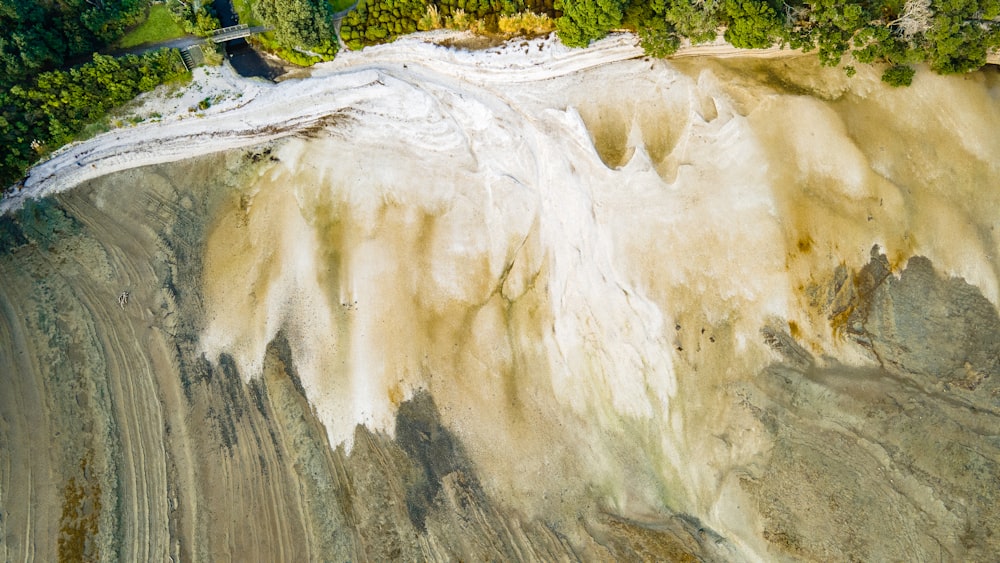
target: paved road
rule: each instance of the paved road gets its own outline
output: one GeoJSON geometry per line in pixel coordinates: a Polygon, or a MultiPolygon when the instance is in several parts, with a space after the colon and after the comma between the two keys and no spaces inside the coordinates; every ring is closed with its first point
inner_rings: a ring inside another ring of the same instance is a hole
{"type": "Polygon", "coordinates": [[[208,39],[197,36],[191,35],[175,39],[154,43],[145,44],[125,49],[115,49],[102,51],[102,54],[117,56],[129,54],[141,54],[163,48],[170,48],[183,49],[193,45],[206,43],[208,39]]]}

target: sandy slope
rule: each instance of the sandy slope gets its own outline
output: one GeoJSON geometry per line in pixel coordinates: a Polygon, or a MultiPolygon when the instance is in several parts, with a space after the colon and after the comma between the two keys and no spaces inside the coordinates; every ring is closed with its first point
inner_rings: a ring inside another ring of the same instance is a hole
{"type": "MultiPolygon", "coordinates": [[[[89,179],[138,166],[175,161],[207,153],[242,147],[296,133],[370,95],[370,87],[379,83],[382,70],[401,70],[409,63],[495,91],[508,92],[520,82],[538,82],[606,64],[644,56],[633,35],[618,34],[594,43],[589,49],[568,49],[553,38],[508,44],[483,51],[460,51],[437,46],[437,42],[461,33],[443,31],[417,34],[386,45],[341,54],[335,61],[313,68],[312,78],[288,81],[275,85],[240,77],[227,67],[196,69],[193,84],[179,96],[162,93],[146,95],[134,113],[141,115],[160,114],[160,121],[111,131],[86,141],[62,148],[48,160],[32,168],[24,184],[25,189],[0,202],[0,212],[18,208],[26,197],[35,197],[63,191],[89,179]],[[211,108],[204,111],[189,111],[204,99],[214,100],[211,108]]],[[[799,55],[797,51],[779,49],[743,50],[732,47],[720,38],[712,43],[683,47],[673,58],[700,56],[769,58],[799,55]]]]}
{"type": "Polygon", "coordinates": [[[51,192],[105,174],[12,218],[4,227],[25,240],[0,254],[0,339],[0,432],[0,556],[13,560],[68,555],[59,538],[77,539],[84,554],[139,560],[562,560],[784,560],[980,560],[997,551],[999,449],[993,439],[1000,385],[996,210],[1000,208],[997,78],[982,72],[959,79],[919,73],[912,89],[889,89],[869,67],[852,80],[807,58],[646,60],[627,37],[613,37],[589,50],[573,52],[547,41],[510,44],[498,52],[460,53],[413,39],[345,56],[306,79],[270,87],[217,73],[178,99],[153,103],[165,121],[118,131],[66,150],[33,172],[28,189],[51,192]],[[230,91],[200,118],[185,108],[225,89],[230,91]],[[124,309],[115,300],[127,288],[134,298],[124,309]]]}

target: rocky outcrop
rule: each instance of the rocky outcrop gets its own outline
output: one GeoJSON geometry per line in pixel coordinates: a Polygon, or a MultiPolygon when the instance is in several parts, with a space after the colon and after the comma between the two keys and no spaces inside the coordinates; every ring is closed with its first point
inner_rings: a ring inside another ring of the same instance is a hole
{"type": "MultiPolygon", "coordinates": [[[[994,479],[1000,469],[1000,442],[994,439],[999,395],[994,384],[1000,328],[995,307],[966,281],[941,275],[926,258],[912,257],[898,275],[891,272],[886,257],[874,248],[871,262],[852,276],[834,273],[825,309],[835,325],[840,315],[849,316],[847,335],[865,346],[882,365],[877,368],[861,368],[829,363],[821,368],[798,360],[802,353],[786,353],[784,362],[772,365],[741,392],[746,404],[774,441],[763,465],[748,469],[740,483],[758,503],[765,522],[763,533],[775,555],[812,560],[871,560],[940,558],[944,560],[986,560],[1000,548],[1000,539],[992,532],[1000,523],[1000,491],[994,479]]],[[[772,347],[781,340],[771,335],[772,347]]]]}
{"type": "Polygon", "coordinates": [[[1000,370],[1000,321],[995,307],[977,289],[960,278],[949,278],[936,273],[930,260],[922,257],[915,257],[910,259],[899,277],[889,277],[872,296],[872,304],[863,325],[873,352],[882,364],[892,369],[912,375],[923,385],[955,386],[972,391],[989,382],[982,394],[988,394],[996,388],[995,382],[1000,370]]]}

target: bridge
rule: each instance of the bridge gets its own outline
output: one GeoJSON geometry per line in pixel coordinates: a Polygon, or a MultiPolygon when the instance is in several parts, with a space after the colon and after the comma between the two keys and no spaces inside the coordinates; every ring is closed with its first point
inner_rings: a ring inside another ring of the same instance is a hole
{"type": "Polygon", "coordinates": [[[263,26],[251,27],[245,23],[237,25],[214,30],[208,38],[211,41],[215,43],[223,43],[231,40],[248,37],[250,35],[269,31],[273,28],[263,26]]]}
{"type": "Polygon", "coordinates": [[[218,44],[260,33],[270,31],[274,28],[263,26],[250,27],[245,23],[224,28],[213,30],[207,38],[187,38],[185,45],[175,45],[180,52],[182,60],[187,70],[191,70],[196,66],[200,65],[203,59],[200,45],[209,41],[218,44]]]}

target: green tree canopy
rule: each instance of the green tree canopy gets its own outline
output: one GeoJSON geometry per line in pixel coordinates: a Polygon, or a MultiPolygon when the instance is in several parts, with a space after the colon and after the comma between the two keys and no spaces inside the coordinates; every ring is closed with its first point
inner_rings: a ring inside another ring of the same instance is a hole
{"type": "Polygon", "coordinates": [[[299,47],[307,49],[318,46],[326,48],[336,41],[332,25],[332,6],[325,0],[258,0],[254,5],[257,16],[268,25],[275,27],[275,36],[282,45],[291,48],[299,47]]]}
{"type": "Polygon", "coordinates": [[[869,12],[869,3],[845,2],[839,0],[815,0],[788,10],[788,19],[786,23],[790,46],[808,51],[817,47],[821,63],[828,66],[838,65],[844,53],[850,50],[852,42],[859,30],[868,26],[873,19],[873,15],[869,12]]]}
{"type": "Polygon", "coordinates": [[[995,21],[1000,15],[1000,0],[934,0],[931,5],[934,14],[929,27],[924,34],[927,41],[927,58],[933,70],[944,74],[966,72],[980,68],[985,64],[987,52],[1000,44],[1000,22],[995,21]]]}
{"type": "Polygon", "coordinates": [[[621,25],[624,16],[625,0],[558,0],[555,5],[556,9],[562,11],[562,16],[556,21],[556,27],[560,38],[567,46],[580,47],[587,46],[591,41],[602,38],[611,30],[621,25]]]}
{"type": "Polygon", "coordinates": [[[61,0],[57,2],[44,2],[33,0],[0,0],[0,85],[5,89],[41,71],[61,66],[71,57],[89,53],[109,44],[121,36],[127,26],[135,22],[141,14],[140,0],[61,0]]]}
{"type": "Polygon", "coordinates": [[[757,49],[770,47],[783,36],[782,22],[773,8],[765,2],[758,0],[725,0],[724,9],[728,21],[728,25],[725,32],[725,39],[733,45],[739,48],[757,49]]]}

